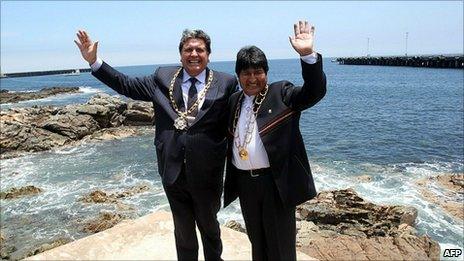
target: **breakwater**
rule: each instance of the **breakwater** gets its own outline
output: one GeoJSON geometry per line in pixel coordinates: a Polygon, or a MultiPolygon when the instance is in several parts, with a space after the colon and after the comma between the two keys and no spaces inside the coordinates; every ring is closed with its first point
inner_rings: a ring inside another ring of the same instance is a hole
{"type": "Polygon", "coordinates": [[[442,68],[456,68],[460,69],[464,68],[464,56],[460,55],[456,56],[451,56],[438,55],[434,56],[383,56],[373,57],[369,56],[359,57],[346,57],[338,58],[334,60],[340,64],[349,65],[368,65],[391,66],[402,66],[419,67],[442,68]]]}
{"type": "Polygon", "coordinates": [[[85,68],[83,69],[72,69],[58,70],[38,71],[28,72],[8,73],[3,73],[1,74],[1,78],[5,78],[6,77],[10,78],[17,77],[28,77],[33,76],[54,75],[58,74],[71,75],[78,75],[83,72],[89,72],[92,70],[89,68],[85,68]]]}

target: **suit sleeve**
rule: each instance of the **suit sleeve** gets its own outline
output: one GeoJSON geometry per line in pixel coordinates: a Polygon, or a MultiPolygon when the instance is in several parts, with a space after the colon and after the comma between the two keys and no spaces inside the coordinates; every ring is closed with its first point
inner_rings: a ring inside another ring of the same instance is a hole
{"type": "Polygon", "coordinates": [[[91,73],[92,75],[111,88],[120,94],[135,100],[149,101],[153,100],[154,91],[157,87],[156,76],[155,78],[156,72],[150,76],[140,77],[136,77],[132,78],[116,70],[106,63],[104,61],[102,65],[97,71],[91,73]]]}
{"type": "Polygon", "coordinates": [[[284,86],[282,89],[282,95],[284,103],[288,106],[294,110],[301,111],[311,107],[321,100],[324,96],[326,92],[326,78],[322,66],[322,57],[319,53],[316,64],[308,64],[302,61],[301,60],[302,71],[302,75],[304,82],[303,87],[297,87],[289,82],[285,82],[284,86]]]}

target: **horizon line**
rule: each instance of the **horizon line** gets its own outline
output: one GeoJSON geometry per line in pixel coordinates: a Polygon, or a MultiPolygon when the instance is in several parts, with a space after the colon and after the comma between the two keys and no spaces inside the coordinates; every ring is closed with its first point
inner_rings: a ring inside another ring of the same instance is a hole
{"type": "MultiPolygon", "coordinates": [[[[327,59],[346,58],[372,57],[402,57],[409,56],[407,57],[422,56],[463,56],[463,53],[452,53],[450,54],[425,54],[393,55],[376,55],[368,54],[370,55],[352,56],[333,56],[323,57],[323,59],[327,59]]],[[[78,68],[74,67],[75,68],[55,69],[40,70],[24,71],[20,71],[6,72],[0,71],[2,75],[21,73],[31,73],[35,72],[54,71],[84,69],[90,68],[90,66],[82,68],[78,68]]],[[[121,67],[125,67],[146,66],[150,66],[173,65],[177,65],[181,62],[177,62],[175,63],[164,63],[142,64],[120,65],[115,65],[114,68],[121,67]]],[[[291,58],[276,58],[268,59],[269,61],[276,60],[285,60],[298,59],[293,57],[291,58]]],[[[227,62],[235,62],[235,60],[220,60],[214,61],[208,63],[227,62]]]]}

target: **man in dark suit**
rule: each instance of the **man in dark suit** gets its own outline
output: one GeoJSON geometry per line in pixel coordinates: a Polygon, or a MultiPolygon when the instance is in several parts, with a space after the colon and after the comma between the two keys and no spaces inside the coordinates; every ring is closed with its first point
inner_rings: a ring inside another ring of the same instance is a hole
{"type": "Polygon", "coordinates": [[[220,198],[222,191],[223,174],[227,142],[225,138],[226,134],[227,103],[230,96],[235,90],[238,81],[231,75],[214,71],[208,68],[211,41],[209,36],[201,30],[185,30],[180,41],[179,48],[182,66],[160,67],[151,76],[132,78],[117,71],[97,57],[98,42],[92,42],[85,31],[78,31],[77,36],[80,41],[75,41],[79,48],[83,57],[92,66],[92,74],[101,81],[119,93],[135,100],[152,101],[155,113],[155,141],[159,172],[172,212],[174,223],[177,254],[179,260],[198,260],[198,243],[195,230],[195,223],[200,231],[206,260],[221,260],[222,246],[219,225],[216,215],[220,208],[220,198]]]}
{"type": "Polygon", "coordinates": [[[244,47],[237,53],[236,70],[243,91],[235,93],[229,101],[230,112],[229,119],[229,143],[227,169],[224,195],[225,207],[239,197],[247,232],[252,245],[252,260],[296,260],[295,235],[295,206],[314,197],[316,192],[302,137],[299,128],[299,123],[301,112],[317,103],[326,93],[326,80],[322,68],[322,57],[313,51],[314,28],[305,21],[301,21],[294,26],[295,36],[290,38],[291,45],[300,54],[304,85],[298,88],[286,80],[267,84],[268,63],[264,53],[255,46],[244,47]]]}

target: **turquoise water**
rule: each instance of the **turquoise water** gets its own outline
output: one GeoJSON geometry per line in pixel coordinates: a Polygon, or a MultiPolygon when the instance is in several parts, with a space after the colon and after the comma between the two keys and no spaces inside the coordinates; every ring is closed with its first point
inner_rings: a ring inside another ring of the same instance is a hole
{"type": "MultiPolygon", "coordinates": [[[[463,224],[445,213],[438,207],[424,200],[415,184],[418,179],[440,174],[464,172],[464,119],[463,97],[464,76],[462,70],[396,67],[356,66],[339,65],[326,60],[324,66],[328,81],[328,93],[321,102],[302,114],[301,127],[317,188],[322,190],[352,187],[364,198],[376,203],[410,205],[415,206],[419,212],[416,226],[420,234],[427,234],[441,243],[442,247],[464,247],[463,224]],[[362,184],[354,177],[367,174],[372,176],[372,182],[362,184]]],[[[85,144],[72,148],[34,154],[23,157],[1,161],[1,190],[32,184],[45,190],[38,196],[5,201],[1,201],[1,221],[2,231],[11,236],[10,240],[19,248],[31,248],[52,238],[66,236],[76,239],[88,235],[79,230],[79,221],[95,216],[101,211],[118,209],[113,205],[90,205],[81,203],[76,200],[97,188],[109,192],[121,191],[134,185],[147,184],[153,188],[148,192],[124,199],[123,202],[134,209],[124,211],[128,216],[137,217],[159,209],[169,209],[158,174],[153,139],[153,130],[148,127],[146,135],[115,141],[85,144]]],[[[61,105],[84,102],[95,93],[102,92],[117,94],[100,83],[89,74],[83,73],[79,76],[67,77],[58,75],[22,78],[0,79],[0,88],[17,91],[29,91],[54,86],[79,86],[84,93],[58,96],[40,100],[2,105],[2,111],[11,107],[41,105],[61,105]]],[[[298,84],[302,83],[298,60],[272,60],[270,64],[269,81],[286,79],[298,84]]],[[[236,201],[232,206],[222,210],[218,216],[222,224],[231,219],[242,220],[239,206],[236,201]]],[[[151,73],[157,68],[153,66],[121,67],[121,71],[133,76],[139,76],[151,73]]],[[[233,73],[234,62],[210,63],[213,69],[233,73]]],[[[455,195],[463,202],[463,195],[455,195]]]]}

